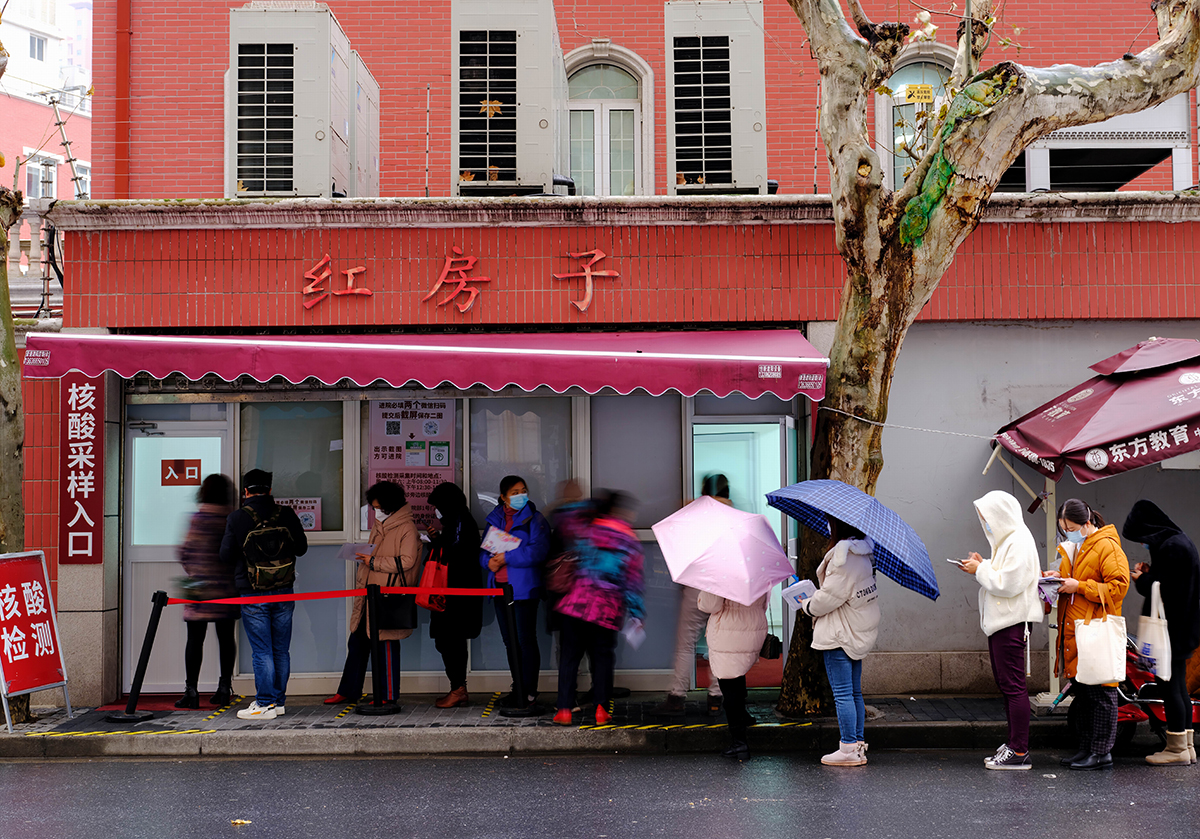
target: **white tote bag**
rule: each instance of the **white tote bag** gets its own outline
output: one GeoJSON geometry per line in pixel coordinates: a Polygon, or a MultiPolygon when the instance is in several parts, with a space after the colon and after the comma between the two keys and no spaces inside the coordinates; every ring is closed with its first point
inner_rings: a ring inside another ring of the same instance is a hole
{"type": "Polygon", "coordinates": [[[1076,682],[1089,685],[1101,685],[1123,681],[1125,674],[1126,625],[1124,617],[1108,615],[1105,607],[1105,617],[1096,619],[1076,619],[1075,624],[1075,634],[1077,650],[1077,667],[1076,682]]]}
{"type": "Polygon", "coordinates": [[[1152,671],[1159,680],[1170,681],[1172,671],[1172,655],[1167,623],[1165,618],[1161,599],[1160,582],[1156,581],[1152,585],[1151,604],[1150,615],[1141,617],[1138,624],[1139,630],[1138,642],[1139,652],[1149,661],[1152,671]]]}

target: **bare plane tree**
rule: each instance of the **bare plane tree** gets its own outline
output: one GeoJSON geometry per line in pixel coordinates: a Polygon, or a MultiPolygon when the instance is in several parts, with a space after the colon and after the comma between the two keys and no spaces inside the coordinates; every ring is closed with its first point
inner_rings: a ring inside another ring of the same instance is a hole
{"type": "MultiPolygon", "coordinates": [[[[812,477],[839,479],[873,494],[883,464],[881,438],[896,361],[909,327],[931,297],[959,247],[979,223],[985,205],[1006,170],[1033,140],[1057,130],[1147,109],[1196,87],[1200,73],[1200,0],[1156,0],[1151,6],[1157,21],[1159,41],[1140,53],[1091,67],[1067,65],[1031,69],[1009,61],[977,72],[991,34],[987,14],[974,16],[972,27],[959,26],[958,55],[948,84],[954,98],[934,116],[929,146],[916,158],[905,182],[894,191],[884,187],[883,164],[868,135],[868,101],[893,73],[893,65],[911,30],[903,23],[872,23],[857,0],[848,0],[853,27],[838,0],[789,0],[806,32],[822,80],[819,128],[829,161],[836,243],[848,269],[833,344],[826,397],[818,414],[812,454],[812,477]]],[[[790,717],[819,712],[826,706],[828,693],[819,658],[809,648],[811,623],[798,619],[784,676],[779,710],[790,717]]],[[[812,544],[801,555],[801,574],[812,575],[824,550],[812,544]]]]}

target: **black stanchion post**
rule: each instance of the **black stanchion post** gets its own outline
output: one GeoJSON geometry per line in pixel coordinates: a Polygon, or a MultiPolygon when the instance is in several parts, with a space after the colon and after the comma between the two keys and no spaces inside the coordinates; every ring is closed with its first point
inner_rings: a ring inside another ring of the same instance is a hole
{"type": "Polygon", "coordinates": [[[527,701],[528,693],[523,681],[523,677],[515,611],[515,597],[512,585],[503,582],[500,587],[504,590],[503,601],[506,625],[508,629],[509,642],[507,651],[511,671],[513,675],[513,689],[520,702],[525,703],[518,707],[500,709],[500,715],[507,717],[527,717],[539,715],[543,711],[533,703],[527,701]]]}
{"type": "Polygon", "coordinates": [[[387,674],[386,665],[383,661],[379,622],[380,606],[380,589],[379,585],[369,584],[367,588],[367,613],[371,650],[373,696],[371,704],[356,704],[355,712],[362,715],[385,715],[397,713],[402,709],[396,702],[385,702],[384,697],[387,674]]]}
{"type": "Polygon", "coordinates": [[[156,591],[152,598],[153,605],[141,651],[134,675],[125,711],[109,714],[105,720],[112,722],[139,722],[153,719],[154,713],[149,711],[136,711],[141,689],[163,608],[167,605],[168,595],[163,591],[156,591]]]}

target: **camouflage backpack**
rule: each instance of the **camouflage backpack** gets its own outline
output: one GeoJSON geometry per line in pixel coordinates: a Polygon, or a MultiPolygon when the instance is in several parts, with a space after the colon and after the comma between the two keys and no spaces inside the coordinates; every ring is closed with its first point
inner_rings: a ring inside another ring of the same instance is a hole
{"type": "Polygon", "coordinates": [[[294,584],[296,576],[296,565],[295,548],[291,531],[280,521],[284,507],[277,505],[269,516],[262,518],[248,505],[241,508],[251,519],[253,523],[243,542],[242,548],[245,559],[247,577],[254,591],[269,591],[294,584]]]}

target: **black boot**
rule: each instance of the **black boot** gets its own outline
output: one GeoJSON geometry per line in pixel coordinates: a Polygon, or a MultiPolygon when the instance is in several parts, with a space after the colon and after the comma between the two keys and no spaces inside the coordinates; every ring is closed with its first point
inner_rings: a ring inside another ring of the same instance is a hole
{"type": "Polygon", "coordinates": [[[1112,768],[1113,764],[1111,753],[1101,754],[1091,753],[1086,757],[1079,761],[1074,762],[1068,767],[1073,770],[1100,770],[1112,768]]]}
{"type": "Polygon", "coordinates": [[[174,703],[176,708],[185,709],[199,709],[199,697],[198,692],[194,684],[185,685],[185,690],[183,696],[174,703]]]}
{"type": "Polygon", "coordinates": [[[1090,749],[1086,748],[1081,748],[1077,753],[1071,756],[1062,758],[1059,764],[1065,767],[1070,767],[1072,763],[1081,762],[1091,754],[1090,749]]]}
{"type": "Polygon", "coordinates": [[[731,746],[721,754],[725,757],[740,760],[745,760],[749,758],[749,754],[748,745],[744,739],[735,738],[732,742],[731,746]]]}
{"type": "Polygon", "coordinates": [[[211,697],[209,701],[213,706],[223,707],[227,705],[231,702],[232,698],[231,678],[221,678],[217,690],[211,697]]]}

